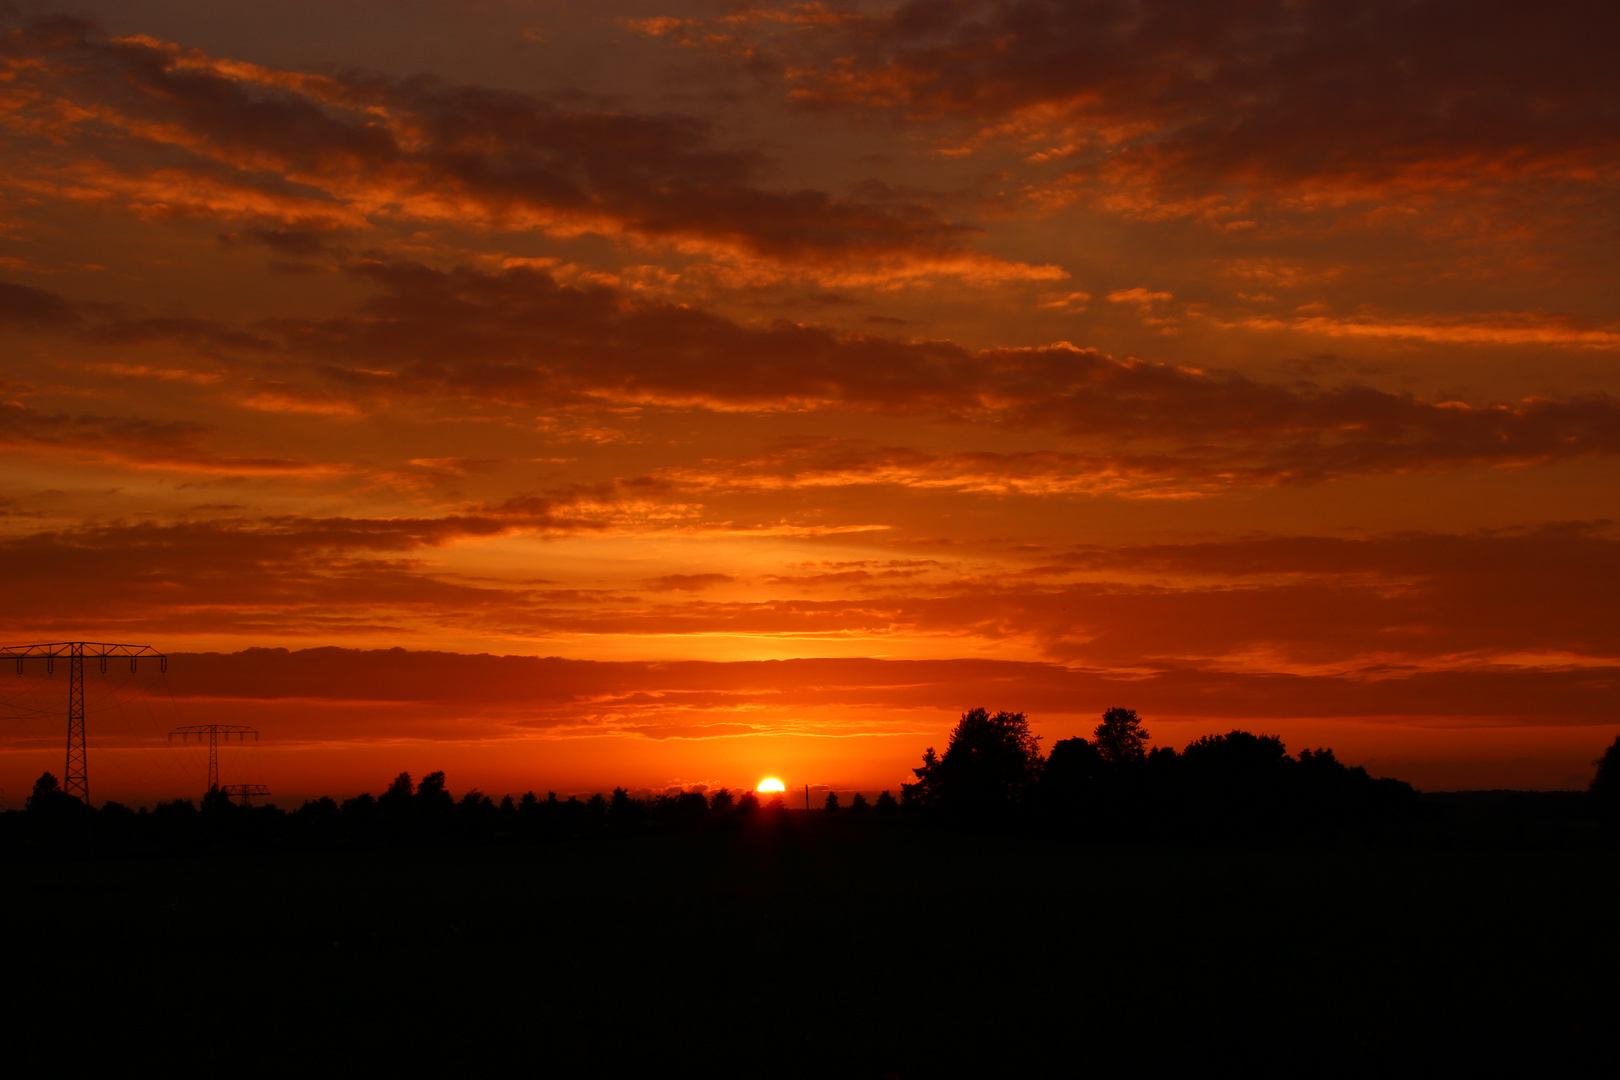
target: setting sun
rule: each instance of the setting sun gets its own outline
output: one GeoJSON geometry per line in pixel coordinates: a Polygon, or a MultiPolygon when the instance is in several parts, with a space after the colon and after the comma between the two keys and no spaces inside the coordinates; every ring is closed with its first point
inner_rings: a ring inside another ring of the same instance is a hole
{"type": "Polygon", "coordinates": [[[770,778],[761,781],[757,788],[757,791],[767,793],[781,793],[785,791],[784,784],[778,779],[770,778]]]}

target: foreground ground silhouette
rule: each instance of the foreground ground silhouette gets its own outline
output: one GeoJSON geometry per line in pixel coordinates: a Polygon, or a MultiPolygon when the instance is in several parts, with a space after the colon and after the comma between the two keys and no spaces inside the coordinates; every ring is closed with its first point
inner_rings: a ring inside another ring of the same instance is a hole
{"type": "Polygon", "coordinates": [[[1259,1068],[1391,1069],[1520,1059],[1551,1067],[1611,1046],[1620,930],[1612,916],[1620,865],[1607,847],[1548,850],[1094,845],[1025,835],[883,826],[876,818],[819,813],[761,817],[741,828],[528,845],[354,846],[179,856],[11,862],[0,912],[11,932],[13,972],[3,991],[17,1066],[59,1057],[63,1044],[40,1036],[88,1009],[97,1036],[123,1046],[158,1045],[172,1062],[217,1063],[219,1051],[337,1067],[437,1069],[470,1076],[525,1062],[533,1071],[608,1074],[696,1061],[693,1071],[846,1076],[1006,1075],[1045,1067],[1150,1069],[1227,1059],[1259,1068]]]}
{"type": "Polygon", "coordinates": [[[1321,1074],[1422,1069],[1583,1068],[1610,1052],[1618,1033],[1620,860],[1587,793],[1418,793],[1350,777],[1351,790],[1388,794],[1351,803],[1353,827],[1251,828],[1255,811],[1297,813],[1325,776],[1336,786],[1350,771],[1313,753],[1283,761],[1263,737],[1223,737],[1151,763],[1127,737],[1054,749],[1034,781],[1016,714],[983,715],[962,726],[944,756],[928,754],[905,801],[806,812],[725,796],[494,799],[450,791],[443,774],[396,778],[378,797],[312,801],[295,811],[175,802],[148,813],[84,808],[43,783],[27,810],[0,819],[0,900],[13,976],[0,984],[14,1068],[54,1067],[83,1039],[185,1070],[429,1069],[456,1075],[525,1071],[607,1075],[646,1071],[873,1077],[1149,1072],[1233,1062],[1252,1070],[1321,1074]],[[1217,828],[1142,828],[1157,813],[1162,821],[1212,820],[1217,828]]]}

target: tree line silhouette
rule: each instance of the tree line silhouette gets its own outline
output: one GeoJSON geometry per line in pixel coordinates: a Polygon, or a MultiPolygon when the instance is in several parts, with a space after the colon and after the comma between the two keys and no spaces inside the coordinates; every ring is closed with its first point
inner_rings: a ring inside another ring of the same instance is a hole
{"type": "MultiPolygon", "coordinates": [[[[1363,767],[1342,764],[1330,749],[1307,749],[1292,757],[1279,737],[1238,730],[1201,737],[1180,750],[1155,746],[1134,709],[1109,708],[1089,738],[1060,739],[1045,755],[1024,714],[978,708],[961,715],[941,755],[929,746],[898,799],[885,790],[873,802],[857,791],[845,807],[835,791],[826,794],[822,814],[931,827],[1030,831],[1096,842],[1235,843],[1409,839],[1413,829],[1447,811],[1503,836],[1529,821],[1559,817],[1587,819],[1612,840],[1620,840],[1620,737],[1606,750],[1588,793],[1468,793],[1424,796],[1402,780],[1371,777],[1363,767]]],[[[764,803],[752,792],[673,791],[639,799],[623,788],[582,798],[532,792],[496,799],[476,789],[452,796],[444,772],[430,772],[418,781],[402,772],[379,795],[307,800],[290,813],[272,804],[245,807],[213,789],[198,804],[184,798],[160,802],[149,811],[109,802],[96,809],[65,793],[50,772],[38,779],[23,811],[0,813],[0,846],[48,846],[73,841],[114,848],[195,843],[486,843],[721,829],[788,820],[781,794],[764,803]]]]}
{"type": "Polygon", "coordinates": [[[1330,749],[1305,750],[1292,758],[1280,738],[1241,731],[1204,736],[1179,752],[1169,747],[1148,748],[1150,737],[1134,709],[1110,708],[1089,738],[1062,739],[1044,756],[1024,714],[974,709],[961,717],[942,756],[929,747],[902,796],[906,804],[947,823],[1027,824],[1099,839],[1147,839],[1201,841],[1255,840],[1309,834],[1335,839],[1347,833],[1371,834],[1420,815],[1419,793],[1404,781],[1371,777],[1363,767],[1341,764],[1330,749]]]}

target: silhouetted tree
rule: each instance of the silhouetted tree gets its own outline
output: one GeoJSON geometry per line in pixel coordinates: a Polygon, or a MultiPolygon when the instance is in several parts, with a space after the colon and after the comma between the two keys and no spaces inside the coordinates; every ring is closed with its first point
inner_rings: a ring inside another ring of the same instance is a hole
{"type": "Polygon", "coordinates": [[[1088,800],[1094,797],[1099,779],[1105,770],[1106,764],[1096,748],[1084,738],[1075,737],[1058,741],[1054,744],[1043,768],[1041,782],[1041,800],[1047,811],[1070,816],[1082,813],[1088,800]]]}
{"type": "Polygon", "coordinates": [[[669,816],[671,820],[684,827],[693,827],[702,823],[706,818],[709,808],[709,803],[705,793],[698,791],[682,791],[673,798],[669,816]]]}
{"type": "Polygon", "coordinates": [[[1025,714],[1004,712],[991,715],[982,707],[965,712],[952,732],[944,756],[935,760],[931,749],[925,754],[923,767],[916,770],[924,804],[940,808],[952,816],[974,819],[999,818],[1027,802],[1034,792],[1043,763],[1038,737],[1031,733],[1025,714]]]}
{"type": "Polygon", "coordinates": [[[824,810],[828,813],[834,813],[840,810],[840,803],[837,793],[833,791],[829,791],[824,804],[824,810]]]}
{"type": "Polygon", "coordinates": [[[122,803],[114,801],[107,801],[95,813],[97,829],[103,841],[118,845],[124,845],[138,838],[141,816],[122,803]]]}
{"type": "Polygon", "coordinates": [[[1189,744],[1180,756],[1181,782],[1188,803],[1182,810],[1187,825],[1205,834],[1244,838],[1283,831],[1294,826],[1290,804],[1292,771],[1295,766],[1280,738],[1235,730],[1224,735],[1206,735],[1189,744]]]}
{"type": "Polygon", "coordinates": [[[850,808],[853,813],[858,814],[865,814],[871,808],[863,793],[857,791],[852,797],[850,808]]]}
{"type": "Polygon", "coordinates": [[[710,812],[718,816],[728,814],[734,809],[735,801],[733,796],[729,789],[722,787],[715,792],[710,801],[710,812]]]}
{"type": "Polygon", "coordinates": [[[35,812],[47,811],[60,793],[60,781],[48,771],[43,773],[34,783],[30,797],[25,801],[25,810],[35,812]]]}
{"type": "Polygon", "coordinates": [[[466,792],[454,806],[454,813],[458,826],[464,835],[474,835],[485,834],[492,830],[497,809],[493,801],[477,789],[473,788],[466,792]]]}
{"type": "Polygon", "coordinates": [[[372,827],[380,811],[378,800],[368,793],[363,793],[352,798],[344,800],[340,807],[340,816],[346,830],[355,831],[372,827]]]}
{"type": "Polygon", "coordinates": [[[1614,741],[1596,762],[1597,770],[1589,786],[1589,791],[1598,815],[1606,830],[1620,837],[1620,735],[1614,741]]]}
{"type": "Polygon", "coordinates": [[[59,780],[52,774],[46,771],[36,780],[31,793],[25,803],[25,809],[30,815],[40,819],[59,820],[84,808],[80,799],[61,791],[59,780]]]}
{"type": "Polygon", "coordinates": [[[429,823],[443,823],[449,819],[454,808],[455,802],[446,785],[446,778],[443,771],[435,771],[423,777],[412,799],[413,810],[420,819],[429,823]]]}
{"type": "Polygon", "coordinates": [[[1094,729],[1093,740],[1097,752],[1104,762],[1111,766],[1117,767],[1141,761],[1146,757],[1145,744],[1151,738],[1143,728],[1140,719],[1134,710],[1114,707],[1105,712],[1101,723],[1094,729]]]}
{"type": "Polygon", "coordinates": [[[336,828],[340,817],[339,805],[327,795],[315,800],[306,800],[293,815],[302,828],[320,833],[327,833],[336,828]]]}
{"type": "Polygon", "coordinates": [[[910,784],[902,784],[902,801],[907,805],[925,809],[932,805],[936,793],[934,782],[939,764],[939,759],[933,747],[927,747],[924,752],[922,765],[912,770],[917,781],[910,784]]]}
{"type": "Polygon", "coordinates": [[[218,818],[224,816],[229,816],[239,809],[222,790],[217,787],[210,789],[205,795],[202,800],[200,812],[206,816],[218,818]]]}
{"type": "Polygon", "coordinates": [[[570,834],[578,832],[586,827],[587,821],[586,804],[581,802],[576,796],[571,794],[567,799],[558,805],[558,828],[570,834]]]}
{"type": "MultiPolygon", "coordinates": [[[[752,816],[759,808],[759,798],[752,792],[745,792],[736,799],[735,814],[740,817],[752,816]]],[[[717,802],[720,797],[716,795],[717,802]]]]}
{"type": "Polygon", "coordinates": [[[1349,767],[1338,761],[1331,749],[1302,750],[1292,770],[1294,791],[1293,810],[1298,828],[1311,830],[1323,839],[1334,839],[1346,830],[1365,831],[1389,821],[1410,816],[1417,803],[1416,791],[1400,781],[1373,780],[1362,766],[1349,767]]]}
{"type": "Polygon", "coordinates": [[[626,830],[638,828],[643,822],[642,804],[630,796],[627,790],[617,786],[611,793],[608,818],[616,829],[626,830]]]}
{"type": "Polygon", "coordinates": [[[875,812],[882,817],[890,817],[899,810],[899,804],[889,790],[884,790],[878,796],[874,805],[875,812]]]}
{"type": "Polygon", "coordinates": [[[391,819],[400,820],[408,816],[411,809],[415,787],[409,773],[402,772],[393,780],[385,791],[375,801],[378,812],[391,819]]]}
{"type": "Polygon", "coordinates": [[[66,828],[83,819],[92,812],[79,798],[63,792],[57,779],[53,774],[46,772],[35,782],[31,794],[25,802],[25,810],[30,821],[37,827],[53,832],[66,828]]]}

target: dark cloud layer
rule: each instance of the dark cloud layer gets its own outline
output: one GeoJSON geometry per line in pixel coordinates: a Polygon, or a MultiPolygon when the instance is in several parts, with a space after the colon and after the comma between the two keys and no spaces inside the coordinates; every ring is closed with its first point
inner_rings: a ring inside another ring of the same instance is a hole
{"type": "MultiPolygon", "coordinates": [[[[1421,398],[1366,386],[1263,382],[1244,375],[1115,357],[1064,343],[1036,348],[968,350],[948,341],[908,341],[785,322],[755,328],[687,305],[645,300],[607,286],[567,286],[544,272],[523,267],[492,273],[372,260],[351,269],[379,290],[351,316],[317,320],[283,319],[244,331],[202,320],[108,316],[77,332],[106,345],[169,340],[211,356],[236,351],[250,359],[272,352],[282,366],[302,365],[316,394],[340,393],[356,400],[449,395],[500,404],[653,405],[731,410],[847,409],[1058,432],[1085,445],[1085,451],[941,456],[907,449],[827,443],[753,462],[718,463],[708,485],[765,474],[787,481],[928,482],[963,487],[1024,484],[1030,490],[1208,489],[1243,483],[1316,482],[1346,476],[1472,465],[1530,465],[1620,452],[1620,404],[1607,394],[1475,403],[1421,398]]],[[[80,310],[63,298],[30,289],[43,312],[80,310]]]]}
{"type": "MultiPolygon", "coordinates": [[[[1510,718],[1520,723],[1599,724],[1610,721],[1605,703],[1620,669],[1556,672],[1510,670],[1424,673],[1375,681],[1350,677],[1239,674],[1183,669],[1127,678],[1059,665],[988,660],[918,661],[835,659],[744,662],[610,662],[396,650],[370,651],[324,648],[307,650],[255,649],[233,654],[174,654],[168,683],[177,696],[248,700],[313,699],[375,703],[439,702],[452,711],[445,719],[448,737],[467,738],[466,725],[449,721],[469,713],[490,716],[487,736],[510,730],[513,723],[541,728],[569,725],[636,726],[639,715],[692,716],[686,734],[707,736],[712,713],[723,710],[858,708],[935,709],[949,714],[982,702],[1026,710],[1038,719],[1055,714],[1088,715],[1127,701],[1147,714],[1231,718],[1363,717],[1510,718]]],[[[659,730],[679,735],[682,725],[666,721],[659,730]]]]}
{"type": "Polygon", "coordinates": [[[1357,386],[1264,383],[1242,375],[1116,358],[1065,344],[1025,349],[967,350],[951,343],[836,334],[824,328],[784,322],[756,329],[689,307],[636,300],[610,289],[563,286],[543,272],[519,268],[495,275],[374,262],[356,270],[384,288],[357,317],[277,327],[292,347],[328,357],[327,372],[358,389],[455,393],[543,402],[583,400],[738,408],[852,408],[1053,429],[1075,438],[1110,440],[1102,465],[1215,481],[1316,481],[1342,475],[1476,463],[1525,464],[1620,451],[1620,405],[1607,395],[1474,406],[1357,386]]]}
{"type": "Polygon", "coordinates": [[[91,23],[59,17],[0,23],[0,54],[8,79],[0,113],[15,138],[35,156],[12,163],[22,173],[32,160],[47,181],[57,148],[72,144],[85,156],[65,173],[74,188],[123,197],[150,213],[190,213],[280,219],[294,226],[258,230],[264,241],[288,247],[300,229],[337,227],[389,215],[515,227],[602,232],[720,247],[775,259],[839,259],[850,255],[951,251],[962,232],[920,205],[867,205],[837,200],[815,189],[773,190],[761,182],[768,163],[757,150],[722,146],[707,123],[691,116],[574,109],[534,96],[416,78],[401,80],[361,74],[320,75],[274,70],[212,57],[145,38],[106,39],[91,23]]]}
{"type": "Polygon", "coordinates": [[[31,330],[59,329],[77,325],[81,317],[74,304],[55,294],[36,288],[0,281],[0,328],[31,330]]]}
{"type": "Polygon", "coordinates": [[[37,455],[103,463],[176,470],[230,473],[295,473],[309,468],[307,463],[291,459],[228,457],[209,452],[205,439],[215,428],[192,420],[158,421],[142,418],[40,411],[20,402],[0,400],[0,446],[37,455]]]}
{"type": "MultiPolygon", "coordinates": [[[[1620,20],[1614,6],[1575,0],[1533,5],[1455,0],[1257,0],[1229,5],[1175,0],[911,0],[875,15],[799,21],[773,41],[799,99],[866,106],[899,105],[915,116],[960,116],[985,125],[1021,115],[1032,128],[1071,125],[1084,146],[1068,148],[1078,160],[1097,150],[1126,172],[1187,180],[1225,178],[1263,183],[1360,185],[1485,183],[1525,175],[1614,181],[1620,126],[1620,82],[1611,55],[1620,20]]],[[[750,40],[753,66],[774,51],[750,40]]]]}
{"type": "Polygon", "coordinates": [[[469,539],[491,538],[520,530],[550,536],[604,530],[620,522],[620,504],[639,493],[637,485],[607,485],[550,496],[529,496],[438,518],[227,517],[178,522],[99,524],[13,536],[0,541],[0,550],[31,568],[11,591],[3,621],[15,633],[82,633],[74,628],[87,618],[102,626],[136,627],[143,633],[364,633],[424,618],[430,622],[466,623],[556,600],[544,591],[466,583],[425,566],[412,555],[469,539]]]}

